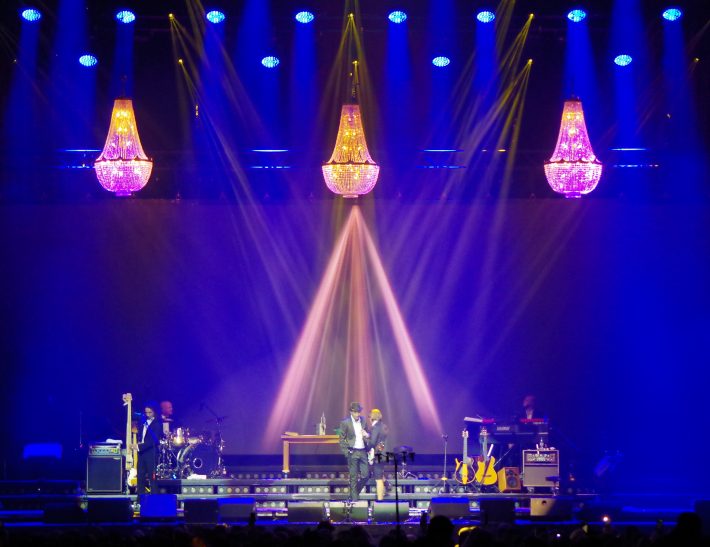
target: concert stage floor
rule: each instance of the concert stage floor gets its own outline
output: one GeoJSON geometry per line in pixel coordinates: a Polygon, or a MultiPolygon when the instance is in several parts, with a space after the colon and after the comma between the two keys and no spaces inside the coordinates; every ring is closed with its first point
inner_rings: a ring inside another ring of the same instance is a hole
{"type": "Polygon", "coordinates": [[[655,527],[658,521],[674,523],[681,512],[692,511],[699,498],[691,496],[609,494],[602,496],[592,492],[555,493],[551,488],[525,489],[510,492],[484,491],[437,478],[398,479],[396,492],[393,477],[388,477],[392,486],[383,502],[376,502],[373,484],[367,487],[353,507],[347,503],[347,480],[343,472],[322,472],[323,477],[299,478],[264,478],[268,473],[243,473],[241,478],[158,480],[153,487],[154,493],[143,498],[139,509],[133,505],[137,497],[120,492],[94,492],[80,481],[0,481],[0,521],[7,526],[21,527],[107,523],[141,526],[149,524],[192,524],[245,523],[252,517],[258,525],[269,526],[312,524],[325,520],[338,524],[354,522],[376,526],[391,526],[399,522],[417,527],[422,516],[445,515],[460,525],[494,523],[503,523],[530,526],[542,525],[570,527],[585,522],[603,525],[605,520],[644,527],[655,527]],[[399,521],[395,512],[399,500],[399,521]]]}

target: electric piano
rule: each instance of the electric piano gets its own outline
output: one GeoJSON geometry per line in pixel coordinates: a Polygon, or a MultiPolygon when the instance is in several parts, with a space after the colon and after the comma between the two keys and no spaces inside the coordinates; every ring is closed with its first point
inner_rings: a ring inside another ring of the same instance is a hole
{"type": "Polygon", "coordinates": [[[477,424],[479,428],[485,427],[488,433],[496,443],[519,444],[531,445],[532,444],[540,444],[545,446],[548,444],[549,428],[549,423],[544,419],[523,419],[512,421],[497,421],[491,418],[479,418],[465,417],[463,422],[477,424]]]}

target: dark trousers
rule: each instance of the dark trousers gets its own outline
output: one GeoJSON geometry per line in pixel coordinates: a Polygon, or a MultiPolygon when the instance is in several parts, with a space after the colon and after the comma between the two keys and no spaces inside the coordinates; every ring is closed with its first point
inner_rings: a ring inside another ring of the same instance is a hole
{"type": "Polygon", "coordinates": [[[142,494],[146,493],[146,484],[150,485],[156,470],[156,460],[157,454],[155,449],[150,449],[141,454],[138,455],[137,482],[137,493],[142,494]]]}
{"type": "Polygon", "coordinates": [[[367,458],[366,450],[354,450],[347,456],[350,485],[350,499],[358,501],[360,492],[367,482],[369,477],[369,468],[367,458]]]}

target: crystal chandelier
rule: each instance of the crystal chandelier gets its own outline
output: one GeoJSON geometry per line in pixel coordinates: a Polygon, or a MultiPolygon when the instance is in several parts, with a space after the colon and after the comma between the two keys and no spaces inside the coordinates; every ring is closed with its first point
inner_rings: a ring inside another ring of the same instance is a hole
{"type": "Polygon", "coordinates": [[[94,165],[99,182],[107,190],[115,193],[119,196],[128,196],[133,192],[141,190],[146,184],[151,174],[153,163],[146,155],[142,147],[138,133],[136,121],[131,99],[115,99],[109,130],[104,148],[94,165]]]}
{"type": "Polygon", "coordinates": [[[598,183],[602,172],[602,164],[596,157],[591,146],[584,118],[582,103],[578,98],[565,101],[557,144],[553,154],[549,161],[545,163],[544,168],[547,181],[554,191],[562,194],[567,198],[580,198],[582,194],[587,194],[594,190],[598,183]]]}
{"type": "Polygon", "coordinates": [[[353,102],[342,105],[339,128],[334,149],[330,160],[322,166],[323,173],[326,185],[333,192],[347,198],[354,198],[369,193],[376,184],[380,168],[370,156],[367,145],[363,128],[360,107],[356,100],[357,74],[357,60],[355,63],[353,93],[353,102]]]}

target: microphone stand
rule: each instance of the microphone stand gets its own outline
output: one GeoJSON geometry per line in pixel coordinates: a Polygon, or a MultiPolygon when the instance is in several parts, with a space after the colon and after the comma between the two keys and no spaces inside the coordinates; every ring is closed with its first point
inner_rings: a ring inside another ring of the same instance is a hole
{"type": "Polygon", "coordinates": [[[217,438],[218,457],[217,470],[213,474],[217,476],[227,476],[227,471],[222,458],[224,444],[222,438],[221,428],[224,420],[228,416],[219,416],[208,404],[203,402],[200,406],[207,409],[214,417],[213,421],[217,424],[217,438]]]}
{"type": "Polygon", "coordinates": [[[442,437],[444,444],[444,451],[443,472],[440,483],[441,483],[441,487],[439,489],[439,493],[450,493],[449,487],[447,467],[447,453],[448,435],[444,433],[442,437]]]}
{"type": "Polygon", "coordinates": [[[414,452],[404,450],[400,452],[390,452],[386,453],[386,458],[388,462],[392,458],[394,463],[395,499],[396,527],[397,537],[400,537],[401,530],[399,504],[399,494],[398,481],[399,477],[398,468],[398,455],[401,459],[402,463],[406,466],[406,459],[408,455],[412,460],[414,456],[414,452]]]}

